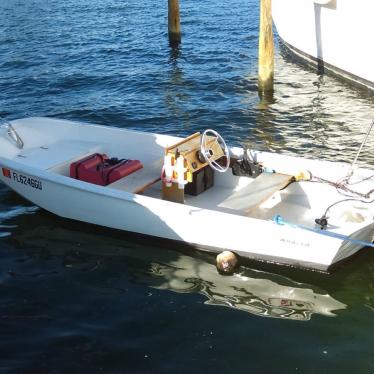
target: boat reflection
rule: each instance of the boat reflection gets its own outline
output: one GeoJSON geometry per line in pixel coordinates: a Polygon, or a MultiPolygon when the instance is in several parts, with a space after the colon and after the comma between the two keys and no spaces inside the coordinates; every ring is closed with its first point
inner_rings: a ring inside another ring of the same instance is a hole
{"type": "MultiPolygon", "coordinates": [[[[33,215],[32,223],[25,215],[17,218],[16,223],[18,227],[10,230],[12,235],[7,238],[16,248],[24,250],[30,257],[43,259],[51,256],[60,259],[66,271],[91,271],[100,272],[102,266],[112,274],[127,271],[134,282],[161,290],[168,290],[179,293],[198,293],[207,298],[205,305],[222,306],[250,313],[258,316],[308,321],[315,314],[331,317],[335,316],[334,312],[346,308],[345,304],[335,299],[318,287],[294,281],[286,276],[242,267],[238,273],[232,276],[221,276],[216,270],[213,257],[197,252],[191,257],[191,248],[185,251],[165,248],[147,241],[142,243],[137,240],[128,240],[127,235],[99,228],[92,234],[92,227],[54,218],[50,220],[49,214],[40,211],[33,215]]],[[[124,287],[120,283],[118,287],[124,287]]]]}
{"type": "Polygon", "coordinates": [[[230,277],[219,275],[214,265],[182,254],[177,260],[166,263],[153,262],[147,277],[141,279],[157,289],[165,289],[181,293],[200,293],[209,299],[204,304],[218,306],[223,306],[247,312],[258,316],[308,321],[314,313],[326,316],[335,316],[334,311],[345,309],[347,306],[325,293],[315,290],[309,285],[295,282],[288,278],[273,274],[246,268],[241,270],[241,272],[230,277]]]}

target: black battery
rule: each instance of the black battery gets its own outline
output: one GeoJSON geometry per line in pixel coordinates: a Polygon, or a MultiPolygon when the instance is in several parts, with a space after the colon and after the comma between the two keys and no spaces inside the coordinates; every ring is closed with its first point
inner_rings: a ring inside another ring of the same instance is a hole
{"type": "Polygon", "coordinates": [[[185,193],[191,195],[196,196],[213,186],[214,182],[214,170],[209,166],[205,166],[205,167],[193,173],[193,180],[185,186],[185,193]]]}

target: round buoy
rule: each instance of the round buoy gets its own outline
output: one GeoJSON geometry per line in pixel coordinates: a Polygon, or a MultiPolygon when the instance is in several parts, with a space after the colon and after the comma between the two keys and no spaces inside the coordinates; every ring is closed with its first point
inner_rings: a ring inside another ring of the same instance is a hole
{"type": "Polygon", "coordinates": [[[216,266],[219,273],[226,274],[233,274],[234,272],[237,268],[239,264],[239,261],[237,255],[229,251],[225,251],[216,256],[216,266]]]}

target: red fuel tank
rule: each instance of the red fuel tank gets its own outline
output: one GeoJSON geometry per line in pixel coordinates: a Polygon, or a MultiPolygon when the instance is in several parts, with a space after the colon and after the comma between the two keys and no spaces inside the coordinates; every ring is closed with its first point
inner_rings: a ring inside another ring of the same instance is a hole
{"type": "Polygon", "coordinates": [[[125,159],[119,160],[115,158],[109,159],[107,155],[103,154],[94,154],[71,164],[70,171],[70,176],[77,179],[99,185],[105,186],[114,182],[142,168],[143,166],[139,160],[133,160],[125,159]]]}
{"type": "Polygon", "coordinates": [[[71,162],[70,169],[70,177],[77,179],[81,179],[82,174],[85,171],[97,166],[99,163],[103,163],[110,158],[105,154],[103,154],[95,153],[72,163],[71,162]]]}

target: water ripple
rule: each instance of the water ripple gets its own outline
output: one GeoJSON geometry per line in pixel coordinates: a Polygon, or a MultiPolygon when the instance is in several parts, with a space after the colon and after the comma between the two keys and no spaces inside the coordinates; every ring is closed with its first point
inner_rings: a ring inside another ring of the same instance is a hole
{"type": "MultiPolygon", "coordinates": [[[[0,185],[0,322],[3,356],[0,369],[9,372],[175,372],[177,367],[180,372],[273,372],[275,367],[280,372],[373,372],[372,355],[373,338],[370,330],[374,301],[374,252],[368,252],[335,276],[296,274],[300,281],[291,280],[287,269],[285,277],[248,270],[243,273],[246,279],[219,278],[211,264],[148,244],[135,244],[122,236],[115,240],[115,233],[89,229],[75,222],[69,223],[36,209],[0,185]],[[336,318],[325,318],[329,314],[310,299],[304,300],[301,295],[317,296],[321,304],[333,302],[329,310],[336,310],[336,318]],[[271,298],[269,285],[289,294],[299,293],[299,298],[271,298]],[[229,308],[212,308],[207,305],[222,305],[229,308]],[[291,318],[309,321],[301,325],[291,318]],[[278,317],[274,321],[257,315],[278,317]]],[[[275,68],[275,92],[273,101],[260,102],[257,95],[257,44],[259,0],[231,0],[181,1],[182,45],[177,49],[170,49],[167,37],[167,1],[81,0],[1,0],[0,6],[0,114],[8,119],[44,115],[184,136],[210,127],[218,130],[231,145],[243,144],[262,149],[330,160],[352,161],[373,115],[373,95],[302,66],[277,49],[275,68]]],[[[374,165],[374,139],[372,135],[359,160],[362,165],[374,165]]]]}

